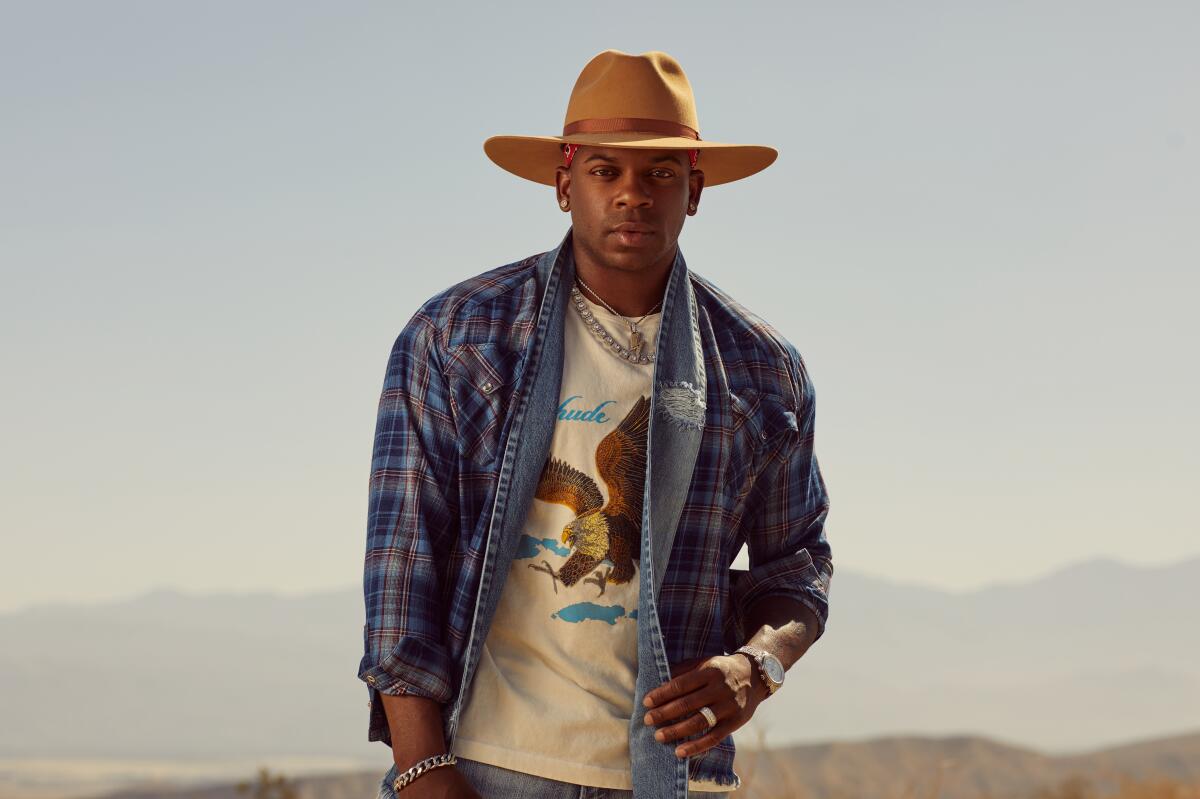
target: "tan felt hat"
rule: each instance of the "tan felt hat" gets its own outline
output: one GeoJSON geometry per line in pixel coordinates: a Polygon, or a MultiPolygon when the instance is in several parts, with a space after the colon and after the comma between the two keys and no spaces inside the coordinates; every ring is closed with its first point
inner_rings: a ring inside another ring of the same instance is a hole
{"type": "Polygon", "coordinates": [[[655,51],[634,55],[610,49],[593,56],[580,74],[571,93],[561,136],[493,136],[484,141],[484,151],[495,164],[516,175],[544,185],[555,185],[555,167],[564,163],[563,143],[624,148],[699,150],[696,168],[704,171],[706,187],[738,180],[765,169],[777,158],[777,151],[769,146],[713,142],[700,139],[692,87],[678,62],[666,53],[655,51]]]}

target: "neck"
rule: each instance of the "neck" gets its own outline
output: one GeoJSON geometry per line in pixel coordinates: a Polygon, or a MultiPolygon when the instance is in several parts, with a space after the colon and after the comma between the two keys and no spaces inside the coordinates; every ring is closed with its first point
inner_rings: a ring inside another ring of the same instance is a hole
{"type": "Polygon", "coordinates": [[[643,268],[632,270],[605,265],[592,258],[573,244],[576,275],[585,284],[596,294],[619,315],[636,318],[661,309],[657,307],[664,297],[675,255],[674,250],[663,260],[643,268]]]}

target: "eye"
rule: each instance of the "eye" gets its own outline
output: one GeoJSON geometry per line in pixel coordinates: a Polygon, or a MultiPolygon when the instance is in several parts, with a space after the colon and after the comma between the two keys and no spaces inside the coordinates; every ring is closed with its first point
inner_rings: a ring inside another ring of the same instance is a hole
{"type": "Polygon", "coordinates": [[[674,173],[668,169],[660,168],[653,170],[657,177],[664,178],[670,178],[674,176],[674,173]]]}
{"type": "Polygon", "coordinates": [[[614,171],[608,167],[600,167],[592,170],[592,174],[601,175],[604,173],[609,173],[614,171]]]}

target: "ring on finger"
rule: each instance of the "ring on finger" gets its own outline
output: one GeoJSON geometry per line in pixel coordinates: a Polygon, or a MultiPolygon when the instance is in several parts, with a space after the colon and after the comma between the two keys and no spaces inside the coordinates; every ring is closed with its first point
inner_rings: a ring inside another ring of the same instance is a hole
{"type": "Polygon", "coordinates": [[[707,728],[712,729],[717,723],[717,717],[710,707],[706,705],[700,708],[698,712],[703,715],[707,723],[707,728]]]}

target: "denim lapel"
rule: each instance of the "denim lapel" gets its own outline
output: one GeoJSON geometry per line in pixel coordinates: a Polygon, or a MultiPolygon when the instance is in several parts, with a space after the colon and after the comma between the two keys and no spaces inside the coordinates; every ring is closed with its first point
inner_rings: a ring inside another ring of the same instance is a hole
{"type": "Polygon", "coordinates": [[[656,349],[643,513],[638,619],[638,669],[630,727],[630,748],[634,797],[686,799],[689,759],[674,756],[675,744],[658,742],[653,737],[655,727],[643,723],[645,694],[671,678],[656,603],[699,449],[704,425],[706,380],[694,294],[681,251],[677,251],[666,289],[656,349]]]}
{"type": "Polygon", "coordinates": [[[549,455],[558,407],[564,356],[563,326],[574,275],[574,265],[568,232],[558,247],[544,256],[537,267],[538,285],[544,288],[530,354],[534,362],[526,369],[528,390],[519,392],[514,416],[507,434],[489,540],[497,530],[499,544],[494,568],[484,568],[484,580],[491,576],[495,582],[489,589],[480,630],[489,629],[545,463],[549,455]]]}
{"type": "Polygon", "coordinates": [[[648,482],[642,529],[652,531],[654,598],[658,598],[672,548],[678,522],[692,479],[692,474],[701,443],[705,419],[706,376],[698,322],[697,303],[682,253],[678,250],[664,298],[654,373],[655,394],[652,398],[648,463],[648,482]]]}
{"type": "Polygon", "coordinates": [[[574,270],[570,247],[571,233],[569,229],[559,246],[542,256],[535,272],[540,297],[536,325],[525,357],[529,363],[519,380],[508,425],[490,520],[472,628],[463,665],[463,679],[449,723],[449,742],[453,744],[459,718],[482,648],[496,611],[526,516],[533,499],[543,466],[549,454],[557,411],[564,355],[562,331],[574,270]]]}

